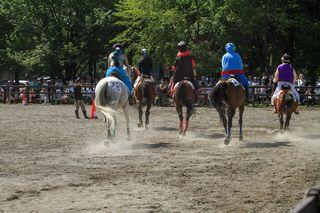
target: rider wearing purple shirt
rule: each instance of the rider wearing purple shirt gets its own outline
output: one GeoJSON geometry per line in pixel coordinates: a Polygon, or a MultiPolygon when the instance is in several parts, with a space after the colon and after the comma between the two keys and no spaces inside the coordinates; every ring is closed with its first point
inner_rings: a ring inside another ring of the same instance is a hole
{"type": "MultiPolygon", "coordinates": [[[[273,81],[277,83],[277,87],[271,99],[271,103],[273,106],[274,102],[274,99],[277,98],[280,92],[283,85],[290,85],[291,91],[292,91],[294,100],[298,102],[300,101],[300,99],[299,95],[294,86],[293,83],[296,79],[297,76],[295,71],[293,67],[290,63],[290,56],[286,54],[284,54],[281,59],[282,63],[277,68],[276,72],[275,72],[273,81]]],[[[295,114],[299,114],[298,108],[295,112],[295,114]]]]}

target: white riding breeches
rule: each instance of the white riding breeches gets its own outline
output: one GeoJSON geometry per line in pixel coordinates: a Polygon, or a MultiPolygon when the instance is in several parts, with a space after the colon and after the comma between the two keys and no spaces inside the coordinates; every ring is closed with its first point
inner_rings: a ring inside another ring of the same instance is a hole
{"type": "Polygon", "coordinates": [[[271,98],[271,104],[274,105],[274,99],[278,97],[280,93],[281,89],[283,85],[290,85],[294,100],[299,102],[300,104],[300,98],[299,94],[296,89],[294,85],[292,83],[288,82],[278,82],[276,90],[274,92],[273,96],[271,98]]]}

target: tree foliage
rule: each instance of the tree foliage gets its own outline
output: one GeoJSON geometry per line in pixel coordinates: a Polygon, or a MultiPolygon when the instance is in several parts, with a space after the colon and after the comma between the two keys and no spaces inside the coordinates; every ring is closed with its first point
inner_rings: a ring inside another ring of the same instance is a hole
{"type": "Polygon", "coordinates": [[[212,0],[208,1],[196,0],[98,0],[0,0],[0,71],[10,71],[26,75],[42,75],[47,74],[61,78],[72,79],[83,73],[87,73],[93,78],[95,74],[97,62],[111,50],[112,42],[122,42],[125,46],[131,62],[136,64],[141,48],[147,48],[157,64],[172,64],[176,53],[176,44],[181,40],[185,40],[197,60],[198,70],[205,69],[215,70],[220,67],[220,60],[224,52],[224,46],[228,41],[236,44],[238,50],[243,57],[248,72],[257,75],[264,72],[271,74],[280,62],[280,56],[285,52],[292,55],[294,65],[299,72],[304,72],[314,81],[320,70],[318,59],[320,47],[320,2],[316,0],[265,0],[212,0]]]}

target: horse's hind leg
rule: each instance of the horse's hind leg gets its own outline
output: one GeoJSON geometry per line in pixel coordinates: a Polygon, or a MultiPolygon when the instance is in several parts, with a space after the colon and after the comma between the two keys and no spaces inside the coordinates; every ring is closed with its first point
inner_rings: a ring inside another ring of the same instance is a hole
{"type": "Polygon", "coordinates": [[[286,120],[284,128],[285,132],[287,130],[289,130],[289,126],[291,117],[291,113],[287,113],[286,118],[286,120]]]}
{"type": "Polygon", "coordinates": [[[151,103],[148,103],[146,108],[145,117],[145,128],[148,129],[149,122],[149,118],[151,106],[151,103]]]}
{"type": "Polygon", "coordinates": [[[142,127],[143,126],[142,115],[143,117],[143,112],[142,108],[143,106],[141,102],[140,102],[138,106],[139,120],[138,124],[137,125],[138,127],[142,127]]]}
{"type": "Polygon", "coordinates": [[[186,118],[186,122],[183,132],[183,136],[187,135],[186,134],[186,132],[189,126],[189,121],[192,114],[192,112],[193,108],[191,102],[190,104],[185,107],[187,107],[186,118]]]}
{"type": "Polygon", "coordinates": [[[232,120],[236,110],[235,108],[228,108],[228,121],[227,134],[224,142],[227,146],[229,144],[231,136],[232,120]]]}
{"type": "Polygon", "coordinates": [[[109,119],[105,118],[105,121],[107,129],[107,138],[105,142],[105,145],[110,144],[108,143],[112,142],[112,138],[111,127],[110,128],[111,125],[109,119]]]}
{"type": "Polygon", "coordinates": [[[182,105],[178,104],[177,103],[175,107],[179,117],[180,122],[179,125],[179,135],[181,135],[183,131],[183,118],[182,109],[182,105]]]}
{"type": "Polygon", "coordinates": [[[127,132],[127,139],[129,140],[131,139],[130,135],[129,120],[129,104],[128,102],[123,106],[123,110],[125,115],[126,122],[127,132]]]}
{"type": "Polygon", "coordinates": [[[243,141],[243,132],[242,128],[243,122],[243,118],[244,106],[245,105],[239,107],[239,121],[238,119],[239,123],[239,140],[242,141],[243,141]]]}

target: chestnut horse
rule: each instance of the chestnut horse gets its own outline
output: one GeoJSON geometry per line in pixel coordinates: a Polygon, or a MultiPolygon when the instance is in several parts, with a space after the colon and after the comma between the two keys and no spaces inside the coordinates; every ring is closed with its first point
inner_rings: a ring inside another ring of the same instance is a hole
{"type": "Polygon", "coordinates": [[[245,99],[246,99],[244,87],[234,78],[230,78],[228,79],[220,80],[209,95],[209,100],[211,104],[215,107],[219,114],[219,115],[225,129],[226,135],[224,142],[227,146],[229,144],[231,137],[232,120],[235,114],[237,108],[239,108],[239,141],[243,141],[242,123],[243,123],[242,117],[243,117],[245,99]]]}
{"type": "Polygon", "coordinates": [[[274,105],[278,114],[278,116],[280,124],[280,130],[288,130],[292,113],[295,112],[298,106],[298,102],[294,101],[294,99],[289,85],[283,85],[280,92],[278,97],[274,99],[274,105]],[[286,120],[284,125],[283,116],[284,118],[283,114],[286,114],[286,120]]]}
{"type": "Polygon", "coordinates": [[[182,80],[175,85],[173,89],[172,98],[175,104],[175,108],[178,114],[180,120],[179,129],[179,135],[185,136],[187,130],[189,126],[189,120],[193,112],[193,104],[195,100],[195,96],[194,87],[191,82],[190,82],[186,80],[182,80]],[[185,126],[183,123],[183,113],[182,109],[184,105],[187,109],[185,126]]]}
{"type": "MultiPolygon", "coordinates": [[[[143,118],[142,120],[143,112],[143,107],[146,106],[145,117],[145,128],[147,129],[149,125],[149,119],[150,111],[151,107],[154,102],[157,95],[157,91],[155,83],[150,79],[150,76],[146,76],[142,75],[140,79],[136,84],[134,88],[134,96],[136,101],[138,105],[139,120],[137,126],[142,128],[143,124],[143,118]]],[[[136,79],[139,75],[139,70],[132,70],[133,78],[131,78],[132,82],[135,82],[136,79]]],[[[137,69],[133,67],[132,69],[137,69]]]]}

